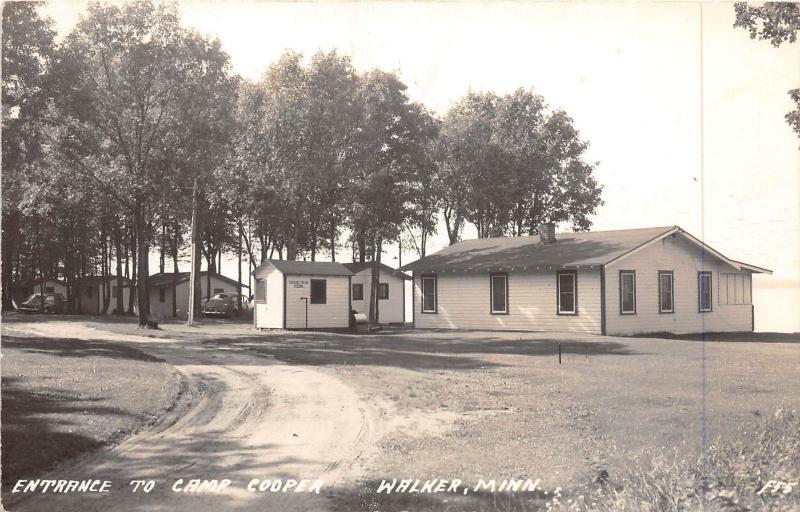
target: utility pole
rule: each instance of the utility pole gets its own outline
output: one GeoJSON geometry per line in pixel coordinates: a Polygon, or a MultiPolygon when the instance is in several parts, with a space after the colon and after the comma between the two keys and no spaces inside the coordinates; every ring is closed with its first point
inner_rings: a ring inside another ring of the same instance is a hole
{"type": "Polygon", "coordinates": [[[197,276],[196,271],[198,234],[197,223],[197,204],[198,200],[197,195],[197,178],[195,177],[193,185],[192,200],[191,238],[191,265],[189,287],[189,293],[188,316],[187,325],[194,325],[195,313],[195,301],[197,276]]]}

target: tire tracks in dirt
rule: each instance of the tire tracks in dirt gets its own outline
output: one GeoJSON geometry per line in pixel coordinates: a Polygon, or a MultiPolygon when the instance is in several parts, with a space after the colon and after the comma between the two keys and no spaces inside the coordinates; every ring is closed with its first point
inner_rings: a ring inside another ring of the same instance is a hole
{"type": "Polygon", "coordinates": [[[140,510],[184,510],[194,512],[233,510],[321,511],[330,509],[324,491],[331,486],[355,484],[361,472],[361,460],[377,447],[377,414],[348,386],[332,376],[308,366],[292,366],[248,353],[221,349],[194,341],[115,334],[72,322],[15,323],[13,329],[39,336],[101,340],[128,345],[169,363],[184,375],[188,386],[173,410],[156,424],[121,443],[44,477],[51,479],[71,479],[98,478],[115,482],[109,494],[36,494],[5,504],[13,510],[29,511],[140,510]],[[323,493],[253,493],[245,489],[250,479],[268,480],[287,479],[322,479],[323,493]],[[171,485],[178,479],[230,479],[233,483],[224,494],[189,495],[172,491],[171,485]],[[136,479],[154,479],[157,484],[151,493],[130,492],[129,481],[136,479]]]}

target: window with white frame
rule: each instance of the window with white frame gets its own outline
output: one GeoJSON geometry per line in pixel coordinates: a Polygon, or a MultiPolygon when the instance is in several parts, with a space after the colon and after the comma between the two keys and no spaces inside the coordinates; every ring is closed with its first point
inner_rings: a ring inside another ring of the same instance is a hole
{"type": "Polygon", "coordinates": [[[672,271],[658,271],[659,307],[659,313],[674,313],[674,296],[673,273],[672,271]]]}
{"type": "Polygon", "coordinates": [[[379,283],[378,292],[378,296],[379,300],[388,300],[389,298],[389,284],[387,283],[379,283]]]}
{"type": "Polygon", "coordinates": [[[748,305],[752,303],[751,292],[751,283],[750,276],[746,274],[736,273],[720,273],[719,288],[719,303],[725,305],[748,305]]]}
{"type": "Polygon", "coordinates": [[[619,272],[620,286],[620,314],[636,314],[636,278],[635,271],[628,271],[624,270],[619,272]]]}
{"type": "Polygon", "coordinates": [[[424,275],[421,277],[422,297],[422,313],[437,313],[437,283],[435,275],[424,275]]]}
{"type": "Polygon", "coordinates": [[[577,274],[573,271],[562,271],[557,273],[557,313],[572,315],[577,314],[577,274]]]}
{"type": "Polygon", "coordinates": [[[712,276],[711,272],[706,271],[698,272],[698,306],[700,312],[708,312],[712,311],[712,276]]]}
{"type": "Polygon", "coordinates": [[[508,289],[507,274],[503,273],[498,273],[490,275],[490,291],[491,313],[494,314],[508,314],[508,300],[507,302],[508,289]]]}
{"type": "Polygon", "coordinates": [[[267,283],[265,279],[256,279],[255,284],[255,294],[254,301],[266,301],[267,293],[267,283]]]}

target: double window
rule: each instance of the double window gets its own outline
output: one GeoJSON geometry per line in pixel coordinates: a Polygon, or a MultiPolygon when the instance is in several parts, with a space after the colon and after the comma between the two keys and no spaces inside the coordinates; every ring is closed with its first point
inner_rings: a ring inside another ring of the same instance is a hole
{"type": "Polygon", "coordinates": [[[424,275],[421,277],[422,307],[422,313],[437,313],[437,281],[435,275],[424,275]]]}
{"type": "Polygon", "coordinates": [[[557,274],[557,313],[572,315],[577,314],[577,273],[574,271],[559,271],[557,274]]]}
{"type": "Polygon", "coordinates": [[[352,300],[356,300],[360,301],[363,300],[363,284],[361,283],[354,283],[356,284],[352,284],[352,300]]]}
{"type": "Polygon", "coordinates": [[[708,271],[698,272],[698,304],[700,312],[708,312],[712,311],[712,274],[708,271]]]}
{"type": "Polygon", "coordinates": [[[381,300],[388,300],[389,298],[389,287],[388,283],[379,283],[378,292],[378,298],[381,300]]]}
{"type": "Polygon", "coordinates": [[[325,279],[311,279],[310,282],[311,293],[310,294],[310,304],[326,304],[326,284],[327,284],[325,279]]]}
{"type": "Polygon", "coordinates": [[[490,310],[491,314],[508,314],[508,279],[507,274],[504,273],[490,274],[490,310]]]}
{"type": "Polygon", "coordinates": [[[636,278],[635,271],[629,270],[623,270],[619,272],[620,286],[620,314],[636,314],[636,278]]]}
{"type": "Polygon", "coordinates": [[[674,313],[674,296],[673,273],[672,271],[658,271],[658,278],[659,304],[659,313],[674,313]]]}

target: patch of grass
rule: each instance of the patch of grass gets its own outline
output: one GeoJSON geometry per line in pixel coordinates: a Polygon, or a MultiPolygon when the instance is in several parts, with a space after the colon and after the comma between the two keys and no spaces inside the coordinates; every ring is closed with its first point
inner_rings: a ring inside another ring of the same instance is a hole
{"type": "Polygon", "coordinates": [[[54,339],[4,335],[2,341],[3,362],[1,394],[2,406],[2,491],[7,492],[16,480],[35,478],[97,450],[114,444],[155,422],[166,411],[172,408],[180,392],[183,378],[171,366],[133,349],[103,342],[72,339],[54,339]]]}
{"type": "Polygon", "coordinates": [[[675,512],[689,510],[755,511],[760,510],[800,510],[800,489],[796,486],[788,492],[781,489],[774,492],[774,486],[762,491],[769,481],[800,482],[800,416],[793,410],[778,409],[774,415],[760,420],[749,428],[742,427],[734,438],[716,438],[698,458],[681,457],[677,450],[661,453],[649,451],[626,459],[628,463],[618,475],[612,475],[609,481],[591,486],[582,495],[571,497],[567,503],[557,499],[546,507],[553,510],[614,512],[642,511],[675,512]]]}

